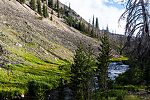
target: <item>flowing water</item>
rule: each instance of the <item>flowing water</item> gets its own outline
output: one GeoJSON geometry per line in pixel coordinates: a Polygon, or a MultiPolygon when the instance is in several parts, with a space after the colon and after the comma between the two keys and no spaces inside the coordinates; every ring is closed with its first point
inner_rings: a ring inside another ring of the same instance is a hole
{"type": "Polygon", "coordinates": [[[129,65],[126,65],[121,62],[112,62],[114,63],[110,63],[108,69],[108,76],[111,80],[115,80],[115,78],[119,76],[121,74],[125,72],[129,69],[129,65]]]}

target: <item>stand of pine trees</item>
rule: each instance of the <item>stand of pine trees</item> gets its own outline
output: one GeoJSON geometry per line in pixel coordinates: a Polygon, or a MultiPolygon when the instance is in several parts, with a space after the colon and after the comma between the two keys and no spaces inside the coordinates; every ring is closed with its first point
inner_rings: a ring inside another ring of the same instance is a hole
{"type": "MultiPolygon", "coordinates": [[[[72,89],[74,94],[75,100],[91,100],[93,98],[92,96],[96,90],[96,88],[94,91],[90,91],[96,86],[94,86],[88,83],[90,82],[91,84],[91,81],[94,77],[94,75],[98,74],[98,76],[99,90],[103,91],[107,93],[108,89],[108,67],[110,59],[110,49],[109,40],[107,34],[103,34],[105,35],[101,38],[101,48],[99,48],[99,56],[97,60],[98,63],[96,65],[96,63],[93,57],[92,58],[92,53],[90,53],[91,50],[87,52],[84,50],[82,45],[77,48],[76,53],[74,59],[74,63],[71,67],[71,72],[72,76],[71,77],[72,89]],[[95,70],[97,71],[94,71],[95,70]]],[[[108,98],[107,94],[106,96],[106,100],[108,98]]]]}
{"type": "MultiPolygon", "coordinates": [[[[49,15],[48,12],[47,7],[50,7],[52,9],[50,19],[50,20],[54,19],[52,18],[53,12],[54,9],[57,13],[57,16],[58,18],[62,16],[63,16],[64,20],[65,19],[69,26],[73,27],[82,32],[82,33],[92,37],[96,37],[99,36],[95,34],[99,34],[99,27],[98,18],[96,18],[96,23],[95,25],[94,15],[93,18],[93,24],[91,25],[86,26],[84,22],[80,19],[81,20],[74,18],[72,15],[68,14],[72,12],[71,11],[70,2],[68,8],[65,4],[63,9],[62,7],[60,8],[59,4],[59,0],[57,0],[55,4],[54,5],[54,1],[52,0],[44,1],[46,0],[30,0],[29,4],[30,4],[31,9],[35,11],[40,15],[46,18],[50,16],[49,15]],[[91,28],[92,25],[92,30],[91,28]]],[[[19,1],[21,3],[25,3],[26,0],[16,0],[19,1]]]]}

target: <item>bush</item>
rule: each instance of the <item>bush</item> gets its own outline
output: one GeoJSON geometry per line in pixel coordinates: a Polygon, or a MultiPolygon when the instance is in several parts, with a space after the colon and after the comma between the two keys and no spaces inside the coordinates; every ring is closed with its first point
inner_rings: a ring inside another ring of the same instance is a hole
{"type": "Polygon", "coordinates": [[[25,94],[25,90],[19,88],[13,87],[2,87],[4,88],[0,88],[0,100],[11,99],[16,98],[14,97],[19,97],[23,94],[25,94]]]}
{"type": "Polygon", "coordinates": [[[102,99],[106,100],[104,99],[108,96],[109,97],[116,97],[119,98],[115,100],[123,100],[120,98],[124,98],[127,93],[127,91],[125,90],[109,90],[108,92],[106,91],[99,91],[99,90],[92,96],[95,97],[99,100],[104,100],[102,99]]]}
{"type": "Polygon", "coordinates": [[[124,97],[120,95],[121,96],[117,96],[116,100],[123,100],[124,97]]]}
{"type": "Polygon", "coordinates": [[[116,78],[116,83],[122,85],[127,85],[131,84],[134,85],[138,85],[142,83],[143,83],[143,78],[142,80],[143,76],[142,70],[141,70],[137,68],[132,68],[130,69],[124,73],[120,75],[118,75],[120,76],[116,78]]]}
{"type": "Polygon", "coordinates": [[[124,97],[127,93],[127,91],[125,90],[113,90],[109,91],[109,96],[112,97],[117,97],[121,96],[124,97]]]}
{"type": "Polygon", "coordinates": [[[126,91],[135,92],[139,91],[138,87],[132,85],[128,85],[126,86],[114,86],[113,89],[126,90],[126,91]]]}
{"type": "Polygon", "coordinates": [[[138,91],[138,87],[137,89],[136,87],[132,85],[127,85],[129,86],[124,86],[124,90],[131,91],[129,92],[134,92],[138,91]]]}
{"type": "Polygon", "coordinates": [[[31,80],[33,81],[29,81],[28,84],[28,95],[35,97],[39,100],[44,100],[45,93],[49,88],[50,90],[50,87],[47,83],[39,81],[31,80]]]}

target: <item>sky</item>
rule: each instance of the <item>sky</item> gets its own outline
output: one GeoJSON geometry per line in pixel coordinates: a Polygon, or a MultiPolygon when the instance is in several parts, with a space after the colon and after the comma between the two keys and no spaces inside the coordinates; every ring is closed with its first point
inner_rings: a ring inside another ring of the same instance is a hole
{"type": "Polygon", "coordinates": [[[93,16],[98,17],[99,23],[100,30],[101,29],[106,29],[107,25],[108,25],[110,32],[116,33],[119,34],[124,34],[124,30],[125,22],[122,21],[119,25],[118,22],[118,20],[122,13],[124,12],[125,8],[121,1],[123,0],[60,0],[60,2],[65,3],[63,4],[69,5],[69,2],[71,7],[74,10],[82,17],[87,21],[89,22],[89,19],[92,23],[93,16]]]}

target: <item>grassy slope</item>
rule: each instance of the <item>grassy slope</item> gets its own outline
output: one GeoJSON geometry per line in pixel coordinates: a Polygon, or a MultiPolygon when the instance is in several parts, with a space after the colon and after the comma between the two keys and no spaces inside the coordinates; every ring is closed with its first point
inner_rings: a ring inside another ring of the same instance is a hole
{"type": "Polygon", "coordinates": [[[27,83],[32,80],[44,82],[49,86],[49,89],[56,88],[58,85],[61,77],[64,79],[69,81],[68,73],[69,69],[69,67],[66,67],[70,64],[72,57],[72,52],[62,46],[56,44],[51,42],[48,43],[52,45],[55,46],[48,51],[44,50],[39,52],[38,51],[40,49],[36,42],[28,43],[27,44],[22,42],[16,35],[18,33],[11,29],[9,29],[5,27],[0,27],[1,32],[0,39],[1,44],[4,48],[5,51],[9,52],[9,54],[3,54],[3,56],[6,60],[10,62],[6,64],[6,67],[2,68],[0,68],[0,93],[6,93],[14,91],[16,91],[19,95],[27,93],[27,83]],[[59,58],[59,54],[55,54],[57,48],[59,48],[59,52],[61,52],[61,50],[67,52],[67,55],[63,55],[64,57],[69,59],[61,59],[61,55],[59,58]],[[60,65],[61,66],[64,66],[63,70],[59,70],[60,65]],[[21,46],[19,46],[15,43],[19,43],[23,45],[21,46]],[[46,56],[45,52],[49,53],[46,56]],[[50,51],[54,54],[51,54],[49,51],[50,51]],[[37,51],[38,53],[38,55],[37,56],[37,51]],[[5,35],[5,36],[2,35],[6,34],[5,35]],[[43,54],[43,58],[42,56],[43,54]]]}

